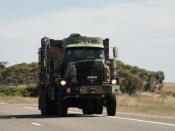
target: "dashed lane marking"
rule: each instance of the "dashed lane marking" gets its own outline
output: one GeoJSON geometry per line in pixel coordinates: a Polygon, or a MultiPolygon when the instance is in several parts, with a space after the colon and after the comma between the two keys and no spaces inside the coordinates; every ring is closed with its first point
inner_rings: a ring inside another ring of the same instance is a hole
{"type": "Polygon", "coordinates": [[[23,108],[30,109],[34,109],[35,110],[39,108],[34,107],[25,107],[23,108]]]}
{"type": "Polygon", "coordinates": [[[39,126],[41,126],[41,124],[33,122],[32,125],[39,126]]]}

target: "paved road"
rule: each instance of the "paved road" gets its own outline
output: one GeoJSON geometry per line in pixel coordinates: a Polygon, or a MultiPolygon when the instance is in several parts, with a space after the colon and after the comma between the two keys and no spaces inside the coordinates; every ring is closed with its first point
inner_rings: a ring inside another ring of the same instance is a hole
{"type": "Polygon", "coordinates": [[[175,118],[155,117],[150,117],[142,115],[129,114],[123,113],[118,113],[117,117],[107,117],[105,112],[105,110],[103,115],[97,115],[85,116],[81,114],[81,111],[73,109],[69,109],[69,115],[66,117],[59,118],[53,117],[42,117],[41,118],[40,113],[35,105],[18,105],[12,104],[0,103],[0,131],[55,131],[118,131],[171,131],[175,131],[175,118]]]}

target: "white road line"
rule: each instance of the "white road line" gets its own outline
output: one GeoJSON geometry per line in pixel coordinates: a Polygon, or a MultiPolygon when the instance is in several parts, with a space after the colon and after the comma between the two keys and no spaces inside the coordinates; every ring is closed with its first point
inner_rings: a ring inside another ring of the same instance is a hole
{"type": "Polygon", "coordinates": [[[93,114],[92,116],[100,117],[104,117],[104,115],[100,114],[93,114]]]}
{"type": "Polygon", "coordinates": [[[37,110],[39,108],[33,107],[23,107],[26,109],[32,109],[37,110]]]}
{"type": "Polygon", "coordinates": [[[152,121],[141,120],[139,119],[125,118],[112,116],[107,116],[107,118],[118,119],[127,120],[140,122],[147,123],[155,124],[162,125],[171,126],[175,127],[175,124],[165,123],[152,121]]]}
{"type": "Polygon", "coordinates": [[[137,116],[150,117],[161,118],[165,119],[163,118],[167,119],[166,118],[170,119],[174,119],[174,117],[172,116],[167,116],[155,115],[143,114],[139,113],[135,113],[123,112],[117,112],[117,114],[123,115],[121,114],[132,115],[137,116]]]}
{"type": "Polygon", "coordinates": [[[115,119],[119,117],[114,116],[107,116],[105,117],[115,119]]]}
{"type": "Polygon", "coordinates": [[[33,122],[35,123],[31,123],[33,124],[31,125],[40,126],[42,125],[38,123],[33,122]]]}

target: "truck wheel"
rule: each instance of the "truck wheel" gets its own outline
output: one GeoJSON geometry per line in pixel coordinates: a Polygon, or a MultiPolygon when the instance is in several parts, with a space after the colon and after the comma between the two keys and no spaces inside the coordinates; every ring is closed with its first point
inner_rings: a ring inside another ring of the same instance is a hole
{"type": "Polygon", "coordinates": [[[89,114],[87,115],[96,114],[102,114],[103,108],[102,102],[99,100],[88,100],[84,106],[83,109],[83,114],[89,114]]]}
{"type": "Polygon", "coordinates": [[[90,115],[96,113],[94,111],[94,107],[95,105],[92,100],[88,100],[85,102],[82,112],[83,110],[83,114],[85,114],[90,115]]]}
{"type": "Polygon", "coordinates": [[[111,94],[107,97],[106,102],[107,112],[108,116],[115,116],[116,112],[116,95],[115,94],[111,94]]]}
{"type": "Polygon", "coordinates": [[[41,114],[44,115],[49,115],[50,114],[49,101],[47,95],[46,90],[47,89],[43,88],[41,94],[41,99],[40,97],[41,105],[41,114]]]}
{"type": "Polygon", "coordinates": [[[95,110],[94,114],[102,114],[103,110],[103,106],[98,106],[95,110]]]}
{"type": "Polygon", "coordinates": [[[62,105],[61,117],[62,116],[66,116],[68,111],[68,109],[66,105],[62,105]]]}
{"type": "Polygon", "coordinates": [[[57,105],[58,109],[57,107],[58,113],[57,115],[60,116],[58,117],[65,116],[67,115],[68,108],[66,104],[63,100],[61,95],[61,91],[58,91],[57,100],[57,105]]]}
{"type": "Polygon", "coordinates": [[[57,105],[55,101],[51,100],[49,100],[47,92],[45,88],[43,88],[41,94],[40,99],[41,113],[43,116],[46,115],[56,115],[58,113],[57,110],[57,105]]]}
{"type": "Polygon", "coordinates": [[[68,111],[68,110],[67,106],[63,105],[62,101],[61,103],[58,103],[58,115],[57,113],[58,117],[66,116],[68,111]]]}
{"type": "Polygon", "coordinates": [[[95,104],[94,113],[97,114],[102,114],[103,110],[103,105],[101,101],[100,100],[96,100],[95,104]]]}

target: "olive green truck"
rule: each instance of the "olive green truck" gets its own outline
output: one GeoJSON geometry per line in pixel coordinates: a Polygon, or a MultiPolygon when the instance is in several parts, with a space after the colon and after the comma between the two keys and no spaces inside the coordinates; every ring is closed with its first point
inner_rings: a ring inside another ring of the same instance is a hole
{"type": "Polygon", "coordinates": [[[39,57],[38,59],[39,71],[38,75],[39,75],[38,85],[39,89],[39,107],[42,115],[52,115],[63,116],[67,115],[69,107],[76,107],[82,109],[83,114],[102,114],[103,110],[103,107],[106,107],[107,115],[112,116],[116,115],[116,95],[119,88],[119,77],[117,71],[116,58],[117,52],[117,48],[113,47],[113,57],[109,59],[109,39],[103,39],[100,37],[89,37],[74,33],[68,37],[61,40],[56,40],[45,37],[41,39],[41,46],[38,52],[39,57]]]}

